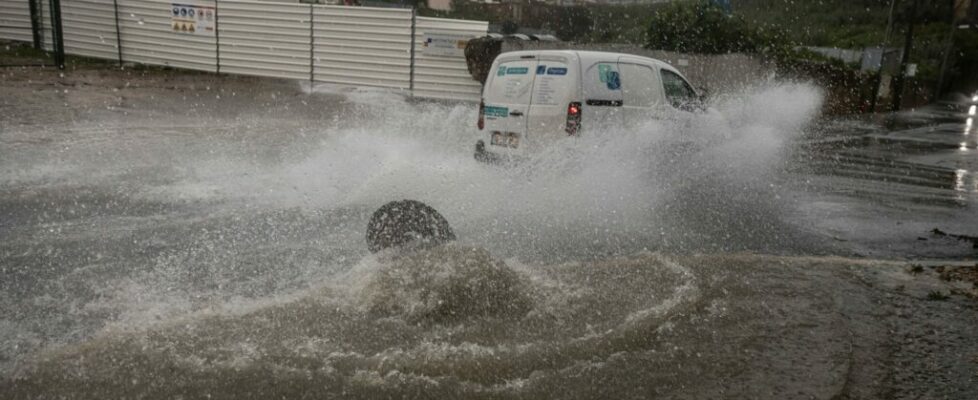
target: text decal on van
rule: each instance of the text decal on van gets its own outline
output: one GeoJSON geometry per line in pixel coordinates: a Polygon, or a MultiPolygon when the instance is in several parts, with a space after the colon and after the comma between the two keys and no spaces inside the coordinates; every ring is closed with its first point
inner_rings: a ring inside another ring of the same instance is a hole
{"type": "Polygon", "coordinates": [[[546,65],[539,65],[536,70],[536,74],[539,75],[545,74],[545,73],[547,69],[546,65]]]}
{"type": "Polygon", "coordinates": [[[547,68],[546,74],[549,75],[558,75],[562,76],[567,74],[567,68],[552,67],[548,69],[547,68]]]}
{"type": "Polygon", "coordinates": [[[524,75],[528,73],[529,69],[526,67],[508,67],[506,70],[506,74],[509,75],[524,75]]]}

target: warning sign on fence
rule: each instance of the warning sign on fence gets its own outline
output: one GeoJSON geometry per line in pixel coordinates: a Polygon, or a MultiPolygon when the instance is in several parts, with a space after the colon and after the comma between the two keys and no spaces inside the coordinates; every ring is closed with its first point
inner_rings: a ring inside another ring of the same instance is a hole
{"type": "Polygon", "coordinates": [[[442,33],[426,33],[424,35],[422,47],[422,54],[430,56],[464,56],[464,50],[471,37],[470,35],[462,35],[442,33]]]}
{"type": "Polygon", "coordinates": [[[214,7],[172,3],[171,8],[171,26],[173,31],[177,33],[210,36],[215,36],[215,26],[214,22],[216,17],[214,7]]]}

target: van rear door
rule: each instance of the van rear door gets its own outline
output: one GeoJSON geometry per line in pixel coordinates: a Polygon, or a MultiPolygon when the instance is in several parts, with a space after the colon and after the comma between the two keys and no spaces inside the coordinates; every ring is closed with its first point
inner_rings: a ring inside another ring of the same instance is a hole
{"type": "MultiPolygon", "coordinates": [[[[570,61],[566,56],[544,54],[539,57],[535,72],[531,101],[531,108],[527,118],[528,124],[528,144],[532,146],[542,145],[567,136],[568,109],[571,103],[580,101],[578,95],[579,91],[577,63],[570,61]]],[[[580,110],[580,102],[575,109],[580,110]]]]}
{"type": "Polygon", "coordinates": [[[499,148],[518,148],[522,143],[526,134],[534,78],[538,62],[534,56],[522,56],[527,58],[513,57],[499,59],[486,87],[484,99],[484,110],[487,129],[490,135],[490,144],[499,148]]]}

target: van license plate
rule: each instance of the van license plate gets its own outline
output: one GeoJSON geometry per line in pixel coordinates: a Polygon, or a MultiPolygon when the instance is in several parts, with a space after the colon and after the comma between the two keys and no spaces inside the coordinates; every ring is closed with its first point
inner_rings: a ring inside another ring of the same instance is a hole
{"type": "Polygon", "coordinates": [[[515,133],[511,132],[494,132],[492,136],[491,144],[504,147],[517,148],[519,144],[519,135],[515,133]]]}

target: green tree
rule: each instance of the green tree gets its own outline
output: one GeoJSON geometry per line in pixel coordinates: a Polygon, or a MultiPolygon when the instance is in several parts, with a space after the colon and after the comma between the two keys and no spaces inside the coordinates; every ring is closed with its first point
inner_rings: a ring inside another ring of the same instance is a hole
{"type": "Polygon", "coordinates": [[[500,25],[500,33],[508,35],[517,33],[519,30],[519,25],[515,22],[511,20],[504,20],[500,25]]]}
{"type": "Polygon", "coordinates": [[[573,6],[575,7],[561,7],[556,9],[556,14],[551,24],[556,36],[561,40],[578,42],[589,41],[589,36],[591,35],[594,22],[590,12],[586,7],[573,6]]]}
{"type": "Polygon", "coordinates": [[[776,44],[780,45],[780,37],[773,31],[768,33],[752,30],[742,18],[727,14],[723,8],[708,0],[701,1],[677,2],[656,12],[653,16],[648,30],[647,47],[654,49],[681,52],[716,54],[738,52],[757,52],[764,51],[776,44]]]}

